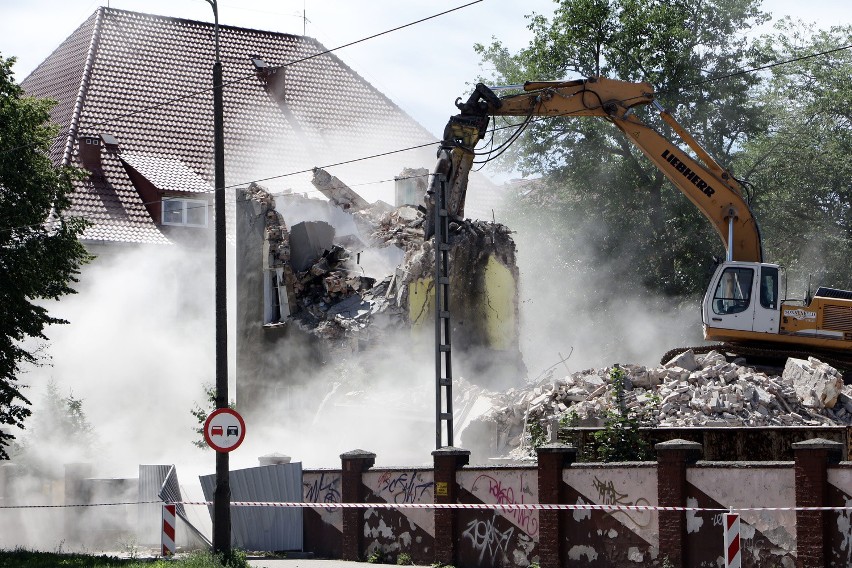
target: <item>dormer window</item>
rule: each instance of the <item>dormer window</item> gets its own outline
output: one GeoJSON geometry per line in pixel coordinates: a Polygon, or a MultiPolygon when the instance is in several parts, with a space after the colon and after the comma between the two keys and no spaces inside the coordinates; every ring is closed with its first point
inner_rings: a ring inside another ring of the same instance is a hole
{"type": "Polygon", "coordinates": [[[208,223],[208,201],[204,200],[173,197],[164,197],[162,201],[162,225],[168,225],[194,227],[207,227],[208,223]]]}

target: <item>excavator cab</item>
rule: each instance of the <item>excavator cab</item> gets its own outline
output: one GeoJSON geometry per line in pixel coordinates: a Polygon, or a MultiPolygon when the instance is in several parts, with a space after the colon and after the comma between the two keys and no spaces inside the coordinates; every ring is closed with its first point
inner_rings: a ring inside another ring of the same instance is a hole
{"type": "Polygon", "coordinates": [[[774,264],[738,261],[728,261],[719,265],[708,287],[703,306],[703,320],[706,339],[731,341],[736,339],[737,334],[728,333],[739,331],[778,334],[780,319],[780,291],[779,266],[774,264]]]}

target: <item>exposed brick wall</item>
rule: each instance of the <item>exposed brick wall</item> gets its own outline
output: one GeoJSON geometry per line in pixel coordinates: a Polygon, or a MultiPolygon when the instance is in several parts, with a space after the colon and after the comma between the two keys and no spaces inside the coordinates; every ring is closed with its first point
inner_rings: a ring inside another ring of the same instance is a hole
{"type": "MultiPolygon", "coordinates": [[[[446,447],[432,452],[434,463],[434,503],[457,503],[459,490],[456,475],[457,470],[469,463],[470,451],[452,447],[446,447]]],[[[453,509],[436,509],[434,513],[435,527],[435,561],[449,565],[455,565],[458,551],[457,511],[453,509]]]]}
{"type": "MultiPolygon", "coordinates": [[[[793,444],[795,464],[796,507],[819,507],[828,505],[828,463],[838,463],[843,451],[843,444],[822,439],[817,439],[793,444]]],[[[829,565],[825,562],[832,556],[827,547],[830,541],[828,533],[831,512],[823,511],[800,511],[796,511],[797,556],[797,568],[815,568],[829,565]]]]}
{"type": "MultiPolygon", "coordinates": [[[[660,507],[686,507],[687,488],[686,475],[687,464],[694,462],[701,454],[701,444],[678,439],[656,444],[658,467],[658,499],[660,507]]],[[[659,511],[659,547],[661,556],[667,556],[670,564],[675,568],[688,567],[684,544],[686,540],[686,514],[682,511],[659,511]]]]}
{"type": "MultiPolygon", "coordinates": [[[[343,503],[363,503],[366,497],[363,490],[362,474],[374,465],[376,454],[360,450],[355,450],[340,455],[342,466],[341,487],[341,498],[343,503]]],[[[342,512],[342,559],[352,561],[360,560],[361,545],[363,536],[363,509],[345,508],[342,512]]]]}
{"type": "MultiPolygon", "coordinates": [[[[537,449],[538,467],[538,488],[539,502],[545,504],[560,504],[565,503],[567,494],[565,490],[562,478],[563,468],[576,461],[577,449],[560,443],[553,443],[542,446],[537,449]]],[[[541,510],[539,514],[539,547],[540,567],[545,568],[559,568],[562,564],[560,538],[562,531],[560,524],[561,515],[560,511],[551,511],[541,510]]]]}

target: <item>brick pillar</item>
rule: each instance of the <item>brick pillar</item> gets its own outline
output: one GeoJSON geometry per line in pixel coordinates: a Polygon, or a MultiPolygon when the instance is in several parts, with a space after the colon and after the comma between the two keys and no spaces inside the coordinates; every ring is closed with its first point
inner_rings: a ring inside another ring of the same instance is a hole
{"type": "MultiPolygon", "coordinates": [[[[797,507],[816,507],[827,506],[827,465],[840,462],[843,451],[842,443],[817,438],[792,444],[795,458],[795,490],[797,507]]],[[[800,568],[825,567],[829,558],[827,531],[829,527],[829,512],[821,511],[802,511],[796,510],[797,555],[796,566],[800,568]]]]}
{"type": "MultiPolygon", "coordinates": [[[[341,487],[341,503],[363,503],[365,498],[362,480],[362,474],[374,465],[376,454],[362,450],[354,450],[340,455],[342,464],[341,487]]],[[[341,554],[343,560],[356,561],[360,560],[360,556],[363,531],[363,510],[356,508],[343,508],[342,513],[342,547],[341,554]]]]}
{"type": "MultiPolygon", "coordinates": [[[[681,439],[675,439],[656,444],[657,462],[658,505],[662,507],[685,507],[687,496],[686,470],[688,464],[694,463],[702,454],[702,444],[681,439]]],[[[684,511],[659,511],[659,548],[661,556],[667,557],[673,568],[682,568],[686,566],[686,515],[684,511]]]]}
{"type": "MultiPolygon", "coordinates": [[[[538,462],[538,486],[539,504],[562,504],[567,502],[567,496],[562,477],[562,470],[576,461],[577,451],[575,447],[556,442],[540,446],[536,451],[538,462]]],[[[541,568],[558,568],[562,566],[560,555],[561,548],[560,544],[562,529],[561,524],[562,512],[558,510],[539,510],[539,555],[541,568]]]]}
{"type": "MultiPolygon", "coordinates": [[[[66,505],[77,504],[85,504],[90,502],[90,496],[88,490],[91,485],[86,484],[85,479],[92,477],[92,464],[86,463],[72,463],[64,465],[65,471],[64,496],[66,505]]],[[[83,542],[86,532],[81,519],[85,508],[77,507],[70,507],[65,510],[65,535],[69,542],[76,544],[83,542]]]]}
{"type": "MultiPolygon", "coordinates": [[[[458,503],[458,486],[456,478],[456,472],[469,463],[470,451],[453,447],[445,447],[432,452],[434,463],[434,500],[435,504],[458,503]]],[[[435,562],[447,565],[455,565],[458,542],[456,526],[457,509],[435,509],[434,513],[435,529],[435,562]]]]}

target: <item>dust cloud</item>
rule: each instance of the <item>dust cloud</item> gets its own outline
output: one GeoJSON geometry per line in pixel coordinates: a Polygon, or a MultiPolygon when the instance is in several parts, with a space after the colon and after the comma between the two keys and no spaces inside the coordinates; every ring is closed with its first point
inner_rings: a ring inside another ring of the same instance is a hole
{"type": "Polygon", "coordinates": [[[532,218],[511,214],[506,222],[514,230],[520,279],[521,348],[531,381],[539,379],[550,368],[557,377],[589,368],[602,368],[617,363],[656,365],[663,354],[674,347],[703,344],[699,299],[682,303],[660,297],[645,289],[626,290],[618,275],[642,270],[641,266],[632,265],[629,252],[620,258],[600,258],[590,245],[606,228],[588,219],[561,219],[553,226],[537,215],[532,218]],[[561,228],[569,224],[576,229],[569,233],[561,228]]]}

